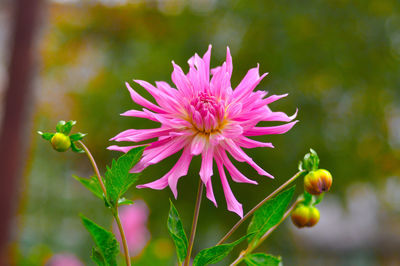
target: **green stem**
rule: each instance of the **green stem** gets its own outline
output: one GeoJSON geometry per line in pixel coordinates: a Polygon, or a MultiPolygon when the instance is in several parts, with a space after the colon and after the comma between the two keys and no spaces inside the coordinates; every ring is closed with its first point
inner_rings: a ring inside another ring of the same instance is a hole
{"type": "Polygon", "coordinates": [[[248,253],[249,254],[256,248],[264,241],[265,241],[268,236],[288,217],[297,205],[299,203],[303,200],[298,198],[284,214],[279,222],[269,229],[259,240],[256,244],[252,244],[250,243],[247,249],[241,252],[238,257],[231,265],[232,266],[238,265],[245,257],[248,253]]]}
{"type": "Polygon", "coordinates": [[[195,235],[196,231],[199,214],[202,197],[203,191],[203,185],[201,180],[200,178],[198,188],[197,197],[196,201],[194,214],[193,219],[188,247],[186,259],[184,263],[185,266],[189,266],[191,254],[194,242],[195,235]]]}
{"type": "Polygon", "coordinates": [[[82,141],[78,140],[77,142],[81,145],[89,159],[95,172],[97,178],[102,190],[104,194],[105,198],[107,198],[106,188],[105,187],[103,182],[98,168],[93,156],[92,155],[89,150],[86,146],[82,141]]]}
{"type": "MultiPolygon", "coordinates": [[[[128,247],[126,238],[123,229],[122,225],[119,218],[118,211],[118,207],[112,207],[111,211],[118,226],[123,244],[124,254],[127,266],[131,266],[131,264],[128,247]]],[[[97,178],[102,190],[104,194],[105,199],[107,199],[107,192],[98,168],[94,158],[89,150],[83,142],[79,140],[80,141],[76,141],[81,145],[89,159],[95,172],[97,178]]]]}
{"type": "Polygon", "coordinates": [[[266,202],[272,198],[280,192],[295,180],[302,174],[306,171],[298,171],[294,176],[289,179],[283,184],[273,192],[260,202],[251,210],[240,220],[233,226],[230,230],[216,245],[220,245],[224,242],[236,231],[238,227],[256,211],[266,202]]]}
{"type": "Polygon", "coordinates": [[[118,209],[114,209],[113,214],[114,217],[119,229],[121,238],[122,240],[124,252],[126,264],[127,266],[131,266],[131,262],[130,258],[129,253],[127,242],[123,228],[119,218],[118,209]]]}

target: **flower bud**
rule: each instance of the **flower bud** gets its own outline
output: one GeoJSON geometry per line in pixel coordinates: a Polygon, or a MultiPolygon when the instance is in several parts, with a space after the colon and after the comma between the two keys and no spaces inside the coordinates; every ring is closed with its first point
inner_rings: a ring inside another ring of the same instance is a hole
{"type": "Polygon", "coordinates": [[[63,152],[67,151],[70,148],[71,144],[70,138],[62,133],[58,133],[55,133],[53,137],[51,139],[51,143],[53,147],[56,151],[63,152]]]}
{"type": "Polygon", "coordinates": [[[322,169],[317,169],[319,170],[309,172],[305,177],[304,180],[304,187],[307,192],[313,195],[320,195],[321,193],[329,191],[330,188],[332,184],[332,177],[329,171],[322,169]]]}
{"type": "Polygon", "coordinates": [[[312,206],[300,205],[292,212],[291,217],[292,221],[296,226],[300,228],[305,227],[311,227],[318,223],[320,216],[318,209],[312,206]]]}

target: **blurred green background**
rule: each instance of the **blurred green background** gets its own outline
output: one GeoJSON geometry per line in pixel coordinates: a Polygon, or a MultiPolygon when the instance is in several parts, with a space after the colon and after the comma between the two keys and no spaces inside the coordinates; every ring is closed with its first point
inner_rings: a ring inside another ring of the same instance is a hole
{"type": "MultiPolygon", "coordinates": [[[[154,127],[158,124],[138,118],[120,117],[119,113],[140,107],[131,101],[123,82],[138,78],[152,82],[162,80],[171,84],[172,59],[187,72],[187,60],[195,53],[204,54],[209,43],[213,45],[211,65],[216,67],[225,60],[226,45],[230,47],[233,58],[233,86],[237,85],[248,69],[259,63],[261,71],[270,73],[258,87],[273,94],[289,93],[288,97],[272,104],[270,108],[292,114],[299,107],[299,122],[287,135],[264,136],[257,139],[274,142],[275,149],[260,148],[247,151],[257,163],[276,177],[274,181],[257,175],[254,170],[242,163],[235,164],[248,176],[258,181],[258,186],[230,182],[234,193],[246,212],[296,172],[298,162],[311,146],[319,153],[322,167],[330,170],[334,178],[333,188],[320,207],[321,221],[315,228],[298,230],[287,220],[259,250],[282,256],[284,265],[400,265],[400,20],[400,2],[396,0],[359,0],[261,1],[175,0],[141,1],[116,0],[86,1],[60,0],[47,2],[38,39],[40,65],[35,80],[34,130],[51,130],[59,120],[78,120],[75,131],[88,133],[86,143],[94,154],[102,171],[119,153],[105,150],[112,143],[107,140],[125,129],[154,127]]],[[[79,220],[78,213],[83,213],[106,227],[111,227],[111,219],[104,205],[86,191],[71,175],[90,176],[92,171],[85,155],[55,153],[36,133],[32,132],[23,198],[19,212],[18,255],[21,265],[40,265],[51,253],[72,252],[89,265],[92,241],[79,220]]],[[[219,178],[216,174],[213,178],[218,208],[205,199],[201,210],[195,252],[216,243],[239,218],[227,210],[219,178]]],[[[130,189],[130,197],[144,199],[151,209],[149,226],[153,243],[167,240],[168,234],[165,224],[169,207],[168,198],[174,198],[170,190],[130,189]]],[[[200,160],[196,157],[187,177],[181,179],[178,186],[179,196],[175,204],[181,215],[185,228],[189,231],[195,198],[200,160]]],[[[145,170],[139,182],[144,183],[161,177],[178,158],[174,156],[145,170]]],[[[160,265],[173,265],[176,255],[170,250],[158,258],[157,246],[150,244],[145,252],[160,260],[160,265]]],[[[155,262],[141,261],[141,265],[156,265],[155,262]]],[[[148,96],[142,88],[135,87],[139,93],[148,96]]],[[[228,265],[232,257],[219,265],[228,265]]]]}

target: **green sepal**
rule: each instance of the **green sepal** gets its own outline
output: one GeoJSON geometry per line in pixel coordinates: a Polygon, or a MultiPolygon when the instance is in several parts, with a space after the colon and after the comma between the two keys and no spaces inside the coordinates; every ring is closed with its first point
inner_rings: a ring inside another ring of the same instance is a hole
{"type": "Polygon", "coordinates": [[[92,221],[81,214],[80,214],[83,224],[88,231],[91,235],[96,245],[98,254],[94,256],[100,261],[98,255],[100,254],[106,266],[115,266],[117,265],[116,261],[116,257],[119,252],[119,245],[114,235],[109,231],[98,225],[92,221]]]}
{"type": "Polygon", "coordinates": [[[76,141],[81,140],[88,134],[82,133],[78,132],[80,133],[76,133],[69,136],[71,141],[76,141]]]}
{"type": "Polygon", "coordinates": [[[91,257],[92,261],[96,263],[96,265],[101,266],[106,266],[105,260],[101,254],[98,250],[97,248],[93,247],[92,249],[92,253],[91,257]]]}
{"type": "Polygon", "coordinates": [[[111,167],[107,166],[107,170],[105,173],[105,183],[107,194],[107,200],[114,208],[117,204],[119,199],[129,188],[132,185],[136,182],[138,178],[140,173],[131,173],[129,172],[132,168],[140,159],[142,155],[143,151],[145,147],[138,147],[132,149],[128,152],[120,157],[116,160],[113,160],[111,167]]]}
{"type": "Polygon", "coordinates": [[[118,206],[125,205],[130,205],[134,203],[133,201],[125,198],[120,198],[118,201],[118,206]]]}
{"type": "Polygon", "coordinates": [[[323,200],[325,192],[320,194],[321,195],[315,196],[311,194],[306,191],[304,191],[302,195],[298,198],[301,199],[301,204],[308,206],[314,206],[318,204],[323,200]]]}
{"type": "Polygon", "coordinates": [[[321,194],[317,196],[312,196],[314,197],[314,201],[313,206],[317,205],[318,204],[323,200],[325,193],[321,193],[321,194]]]}
{"type": "Polygon", "coordinates": [[[42,136],[42,138],[46,140],[51,141],[52,137],[56,134],[54,133],[47,132],[37,131],[38,134],[42,136]]]}
{"type": "Polygon", "coordinates": [[[254,214],[247,231],[249,233],[254,233],[254,237],[249,237],[248,239],[251,245],[256,245],[261,237],[272,227],[278,223],[282,218],[293,196],[295,186],[294,186],[282,192],[262,205],[254,214]]]}
{"type": "Polygon", "coordinates": [[[201,266],[216,263],[220,261],[226,257],[232,250],[232,249],[244,240],[252,235],[253,234],[249,234],[231,243],[218,245],[210,248],[205,249],[199,252],[196,256],[193,263],[194,266],[201,266]]]}
{"type": "Polygon", "coordinates": [[[173,204],[171,200],[170,201],[170,209],[167,224],[168,230],[175,244],[178,261],[181,263],[185,260],[187,253],[188,244],[188,240],[186,235],[180,218],[177,210],[173,204]]]}
{"type": "Polygon", "coordinates": [[[56,126],[56,132],[60,132],[61,133],[63,132],[63,128],[66,123],[64,120],[62,120],[58,122],[56,126]]]}
{"type": "Polygon", "coordinates": [[[281,265],[281,261],[282,261],[281,257],[277,257],[267,254],[261,253],[258,253],[254,254],[250,254],[246,255],[244,259],[247,265],[250,266],[277,266],[281,265]]]}
{"type": "Polygon", "coordinates": [[[310,148],[310,152],[305,155],[303,160],[299,162],[299,166],[298,166],[300,171],[304,171],[304,170],[308,172],[318,170],[320,160],[317,154],[314,150],[310,148]]]}
{"type": "Polygon", "coordinates": [[[72,120],[71,120],[67,122],[61,127],[61,133],[62,133],[66,135],[68,135],[70,132],[72,128],[76,123],[76,121],[72,120]]]}
{"type": "Polygon", "coordinates": [[[80,182],[82,185],[90,191],[96,196],[101,199],[103,199],[103,194],[104,194],[102,190],[98,180],[96,176],[92,176],[91,178],[82,178],[75,175],[73,175],[73,178],[80,182]]]}
{"type": "Polygon", "coordinates": [[[79,153],[83,153],[86,152],[82,149],[77,147],[75,142],[71,142],[71,148],[73,152],[79,153]]]}
{"type": "Polygon", "coordinates": [[[304,191],[303,196],[303,200],[302,202],[303,204],[308,206],[312,204],[313,200],[313,195],[312,195],[306,191],[304,191]]]}

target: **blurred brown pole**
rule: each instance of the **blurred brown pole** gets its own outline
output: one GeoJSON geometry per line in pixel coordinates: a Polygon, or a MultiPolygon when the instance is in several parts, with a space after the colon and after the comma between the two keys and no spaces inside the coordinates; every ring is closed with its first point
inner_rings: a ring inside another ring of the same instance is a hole
{"type": "Polygon", "coordinates": [[[10,259],[10,245],[15,228],[15,215],[17,204],[19,197],[18,192],[22,174],[25,163],[23,159],[26,150],[24,138],[26,131],[26,126],[30,118],[28,106],[32,104],[31,93],[32,86],[31,82],[33,62],[33,50],[35,31],[37,24],[41,0],[14,0],[14,14],[11,35],[8,79],[2,105],[3,111],[3,119],[0,128],[0,228],[0,265],[9,265],[12,263],[10,259]]]}

